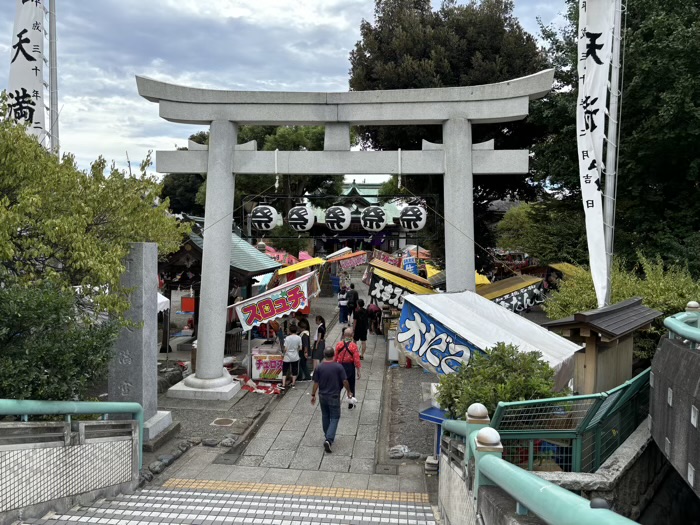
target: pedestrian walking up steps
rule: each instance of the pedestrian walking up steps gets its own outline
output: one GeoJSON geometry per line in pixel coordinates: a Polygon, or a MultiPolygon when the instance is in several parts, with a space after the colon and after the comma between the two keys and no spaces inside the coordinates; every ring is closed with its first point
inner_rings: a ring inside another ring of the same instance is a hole
{"type": "Polygon", "coordinates": [[[113,499],[99,500],[87,507],[76,507],[63,514],[50,514],[41,519],[27,520],[20,523],[55,525],[61,524],[96,523],[108,525],[197,524],[201,525],[238,523],[247,525],[360,524],[435,525],[435,519],[426,493],[407,493],[238,482],[183,480],[176,480],[171,488],[150,487],[131,495],[122,495],[113,499]]]}

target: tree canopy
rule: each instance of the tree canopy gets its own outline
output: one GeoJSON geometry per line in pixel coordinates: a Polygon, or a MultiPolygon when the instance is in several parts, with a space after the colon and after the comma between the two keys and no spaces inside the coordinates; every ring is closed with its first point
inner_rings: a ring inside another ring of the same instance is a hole
{"type": "MultiPolygon", "coordinates": [[[[369,90],[446,87],[476,85],[504,81],[534,73],[545,68],[546,62],[534,38],[523,29],[513,14],[513,2],[506,0],[488,0],[461,5],[446,0],[438,11],[432,11],[430,0],[376,0],[374,23],[363,21],[361,27],[361,39],[350,54],[351,68],[350,88],[358,91],[369,90]]],[[[474,201],[476,241],[483,246],[494,246],[485,217],[491,201],[509,197],[534,198],[534,191],[525,176],[501,176],[497,177],[475,177],[475,194],[474,201]]],[[[440,126],[422,126],[392,127],[365,127],[360,129],[359,136],[364,147],[378,150],[391,149],[421,149],[421,140],[442,143],[442,130],[440,126]]],[[[498,148],[529,148],[532,134],[538,132],[526,122],[513,122],[506,126],[474,126],[474,143],[495,138],[498,148]]],[[[437,212],[442,214],[442,176],[406,177],[404,182],[409,194],[439,194],[440,200],[437,212]]],[[[429,246],[438,257],[444,250],[444,234],[429,246]]],[[[480,266],[486,264],[485,253],[478,253],[482,258],[480,266]]]]}
{"type": "MultiPolygon", "coordinates": [[[[700,7],[695,0],[664,2],[642,0],[628,4],[625,37],[624,72],[619,159],[615,252],[632,265],[640,252],[652,257],[658,256],[667,264],[687,264],[693,276],[700,276],[700,204],[694,196],[700,177],[700,156],[696,147],[700,134],[700,65],[696,58],[700,50],[700,7]]],[[[545,131],[533,148],[533,172],[549,191],[559,194],[560,208],[566,207],[578,213],[581,207],[575,137],[575,109],[577,101],[576,48],[577,1],[568,0],[568,26],[559,32],[543,27],[543,35],[548,43],[548,57],[557,70],[558,88],[540,104],[534,106],[530,119],[545,131]]],[[[566,231],[561,231],[561,236],[552,236],[554,246],[567,245],[566,231]]]]}

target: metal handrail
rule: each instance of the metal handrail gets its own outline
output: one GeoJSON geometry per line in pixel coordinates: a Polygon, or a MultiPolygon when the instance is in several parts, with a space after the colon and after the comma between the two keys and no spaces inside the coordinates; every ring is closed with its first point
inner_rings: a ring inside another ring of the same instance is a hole
{"type": "Polygon", "coordinates": [[[142,466],[143,452],[143,431],[144,423],[143,408],[139,403],[131,402],[87,402],[65,401],[47,401],[0,399],[0,416],[58,415],[69,415],[108,414],[130,414],[138,422],[139,430],[139,470],[142,466]]]}
{"type": "Polygon", "coordinates": [[[681,312],[664,319],[664,325],[669,331],[695,343],[700,343],[700,328],[698,328],[699,317],[697,313],[693,312],[681,312]]]}
{"type": "Polygon", "coordinates": [[[563,488],[526,471],[494,455],[486,454],[479,458],[475,465],[479,473],[502,489],[520,504],[528,509],[549,525],[617,525],[630,524],[634,522],[607,509],[601,508],[592,508],[590,501],[563,488]]]}

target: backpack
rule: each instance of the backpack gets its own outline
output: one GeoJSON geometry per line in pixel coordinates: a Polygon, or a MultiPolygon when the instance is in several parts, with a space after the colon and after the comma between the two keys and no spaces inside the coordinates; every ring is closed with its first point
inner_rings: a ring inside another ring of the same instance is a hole
{"type": "Polygon", "coordinates": [[[339,356],[341,352],[345,351],[349,352],[352,358],[354,363],[354,353],[349,347],[350,342],[343,341],[344,347],[338,354],[339,356]]]}

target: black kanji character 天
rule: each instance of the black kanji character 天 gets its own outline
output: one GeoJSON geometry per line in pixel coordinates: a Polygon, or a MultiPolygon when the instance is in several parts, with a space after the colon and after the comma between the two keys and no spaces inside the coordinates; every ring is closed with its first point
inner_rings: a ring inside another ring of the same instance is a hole
{"type": "Polygon", "coordinates": [[[596,33],[586,32],[584,37],[588,38],[588,42],[586,45],[586,50],[582,57],[582,60],[586,60],[587,58],[591,57],[596,64],[602,65],[603,63],[598,56],[597,52],[603,49],[604,44],[599,44],[595,41],[602,36],[602,33],[596,33]]]}
{"type": "Polygon", "coordinates": [[[36,61],[36,58],[32,57],[24,48],[24,44],[28,44],[32,41],[28,38],[23,36],[27,33],[27,29],[24,29],[17,34],[18,42],[11,47],[16,50],[11,62],[14,63],[18,56],[20,52],[21,52],[27,61],[36,61]]]}

